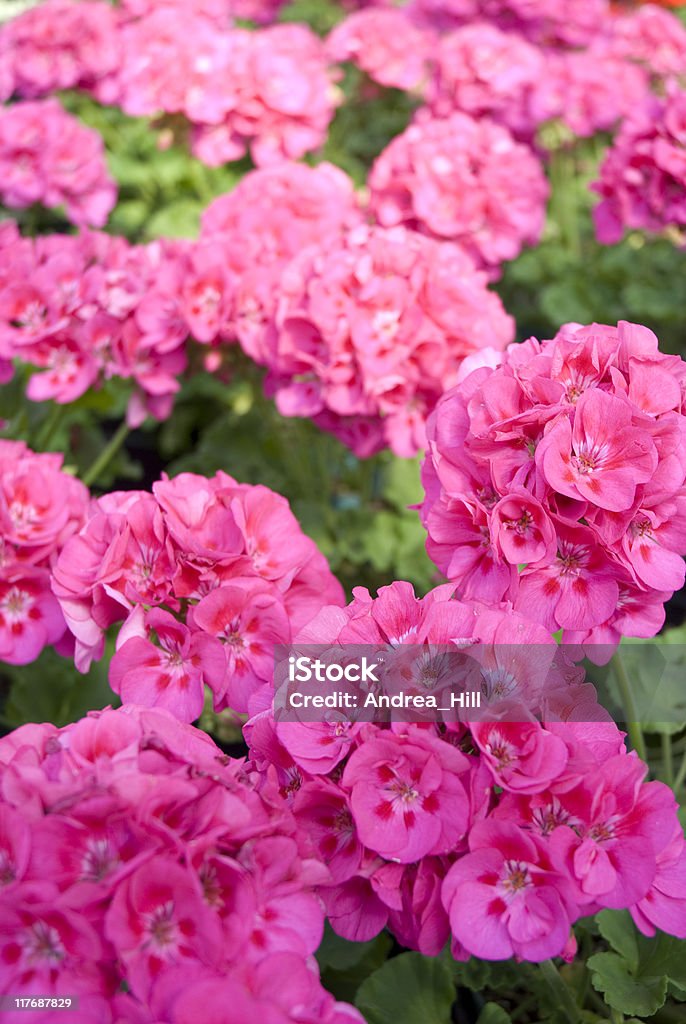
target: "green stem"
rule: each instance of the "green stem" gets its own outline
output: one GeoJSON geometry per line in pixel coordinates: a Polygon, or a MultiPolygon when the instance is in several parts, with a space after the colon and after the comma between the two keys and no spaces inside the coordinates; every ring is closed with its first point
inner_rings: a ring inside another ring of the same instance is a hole
{"type": "Polygon", "coordinates": [[[82,478],[83,482],[87,487],[91,487],[101,475],[122,447],[130,431],[131,430],[124,419],[115,433],[99,455],[85,472],[82,478]]]}
{"type": "Polygon", "coordinates": [[[36,437],[34,448],[37,451],[43,451],[46,447],[59,427],[67,411],[67,405],[54,403],[52,407],[43,421],[36,437]]]}
{"type": "Polygon", "coordinates": [[[683,756],[680,766],[673,783],[673,790],[677,795],[686,780],[686,752],[683,756]]]}
{"type": "Polygon", "coordinates": [[[637,719],[636,707],[630,680],[618,650],[614,655],[612,660],[623,705],[627,720],[627,731],[632,746],[642,760],[646,762],[646,748],[642,731],[637,719]]]}
{"type": "Polygon", "coordinates": [[[664,781],[672,788],[674,784],[674,767],[672,749],[672,741],[670,733],[663,733],[661,736],[661,743],[664,781]]]}
{"type": "Polygon", "coordinates": [[[612,1022],[612,1024],[624,1024],[624,1014],[620,1010],[616,1010],[613,1005],[610,1008],[610,1019],[612,1022]]]}
{"type": "Polygon", "coordinates": [[[580,1017],[580,1012],[572,993],[561,977],[555,965],[552,960],[546,960],[539,964],[540,971],[557,1002],[560,1010],[569,1024],[578,1024],[580,1017]]]}

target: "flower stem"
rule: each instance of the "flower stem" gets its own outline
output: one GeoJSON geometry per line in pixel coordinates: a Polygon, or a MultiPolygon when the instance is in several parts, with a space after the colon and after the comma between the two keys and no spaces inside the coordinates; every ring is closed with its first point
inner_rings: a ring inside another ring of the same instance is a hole
{"type": "Polygon", "coordinates": [[[632,747],[643,761],[646,761],[646,746],[640,725],[637,721],[637,712],[630,680],[618,650],[614,655],[612,660],[623,706],[627,719],[627,731],[632,747]]]}
{"type": "Polygon", "coordinates": [[[665,783],[671,787],[674,787],[674,768],[672,748],[672,741],[670,733],[663,733],[661,736],[661,743],[663,767],[663,774],[665,783]]]}
{"type": "Polygon", "coordinates": [[[43,421],[37,434],[34,446],[35,451],[43,451],[59,427],[66,413],[67,409],[66,405],[54,403],[50,410],[43,421]]]}
{"type": "Polygon", "coordinates": [[[82,478],[83,482],[86,486],[91,487],[101,475],[122,447],[130,431],[128,424],[124,420],[99,455],[85,472],[82,478]]]}
{"type": "Polygon", "coordinates": [[[580,1012],[572,993],[570,989],[561,977],[552,959],[540,962],[539,967],[541,972],[561,1011],[569,1024],[577,1024],[580,1020],[580,1012]]]}
{"type": "Polygon", "coordinates": [[[686,780],[686,754],[685,752],[678,771],[673,783],[672,788],[677,795],[686,780]]]}

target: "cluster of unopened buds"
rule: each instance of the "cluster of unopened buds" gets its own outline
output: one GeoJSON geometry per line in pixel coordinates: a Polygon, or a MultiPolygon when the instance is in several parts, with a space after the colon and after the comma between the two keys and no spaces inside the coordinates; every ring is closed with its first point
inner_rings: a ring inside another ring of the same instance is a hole
{"type": "Polygon", "coordinates": [[[407,644],[431,650],[456,643],[481,645],[481,686],[493,702],[493,717],[476,721],[398,721],[384,726],[355,720],[355,713],[321,712],[321,720],[283,720],[270,709],[250,719],[244,730],[254,766],[270,781],[274,770],[302,831],[311,837],[332,877],[320,890],[332,927],[346,939],[366,941],[387,926],[402,945],[435,956],[450,938],[454,958],[539,960],[574,955],[573,921],[604,908],[629,908],[638,929],[650,936],[658,928],[686,938],[686,846],[672,790],[660,782],[645,782],[646,766],[624,747],[623,735],[595,701],[576,669],[564,659],[547,630],[506,605],[492,606],[454,600],[452,585],[443,585],[419,600],[408,583],[395,582],[374,597],[359,587],[347,608],[326,607],[298,634],[295,645],[388,647],[397,653],[407,644]],[[557,659],[559,679],[550,674],[537,708],[530,702],[522,721],[499,717],[498,707],[509,707],[513,689],[526,687],[547,655],[546,670],[557,659]]]}
{"type": "MultiPolygon", "coordinates": [[[[352,1006],[338,1003],[321,985],[313,955],[321,940],[324,922],[323,906],[313,890],[328,874],[273,782],[261,777],[259,787],[247,775],[244,762],[227,758],[204,732],[180,723],[166,710],[129,707],[93,713],[61,730],[50,724],[24,726],[0,740],[0,991],[38,997],[68,996],[79,1008],[68,1013],[83,1024],[140,1024],[154,1020],[178,1024],[194,1024],[200,1017],[209,1024],[291,1023],[294,1006],[302,1024],[364,1024],[352,1006]]],[[[26,1014],[6,1009],[2,1017],[10,1023],[26,1014]]],[[[54,1019],[59,1013],[32,1011],[42,1019],[54,1019]]]]}
{"type": "Polygon", "coordinates": [[[420,513],[428,533],[427,550],[443,574],[455,583],[460,596],[491,603],[507,600],[552,632],[562,629],[565,642],[616,646],[622,635],[652,637],[664,622],[663,603],[684,583],[686,464],[684,454],[686,365],[680,357],[660,354],[655,334],[643,326],[622,322],[617,327],[565,325],[551,342],[530,340],[493,356],[490,364],[475,370],[441,399],[428,423],[428,453],[422,470],[426,495],[420,513]]]}

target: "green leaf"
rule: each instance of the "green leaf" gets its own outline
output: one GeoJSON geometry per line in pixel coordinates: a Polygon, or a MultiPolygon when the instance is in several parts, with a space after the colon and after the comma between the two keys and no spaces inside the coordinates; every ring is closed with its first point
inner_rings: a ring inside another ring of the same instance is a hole
{"type": "Polygon", "coordinates": [[[596,920],[601,935],[608,942],[612,949],[621,955],[636,969],[638,962],[638,950],[635,927],[628,911],[620,911],[606,910],[596,914],[596,920]]]}
{"type": "Polygon", "coordinates": [[[367,942],[351,942],[338,937],[327,922],[322,942],[316,954],[321,970],[322,983],[337,999],[348,1002],[353,1002],[362,983],[386,961],[392,942],[389,935],[383,932],[374,939],[367,942]]]}
{"type": "Polygon", "coordinates": [[[606,952],[593,955],[588,961],[588,966],[592,973],[592,982],[595,989],[604,994],[609,1005],[625,1014],[642,1017],[652,1015],[664,1004],[667,991],[667,978],[663,975],[659,977],[641,977],[634,974],[628,961],[616,953],[606,952]]]}
{"type": "Polygon", "coordinates": [[[3,665],[0,670],[0,682],[8,686],[9,692],[1,714],[8,726],[17,727],[28,722],[51,722],[61,727],[83,716],[91,709],[99,709],[111,704],[116,706],[120,703],[108,685],[108,657],[93,665],[87,674],[83,675],[78,672],[71,660],[60,656],[52,649],[48,647],[33,664],[22,666],[3,665]]]}
{"type": "Polygon", "coordinates": [[[686,987],[686,942],[660,932],[649,938],[638,932],[628,911],[602,911],[596,918],[600,933],[615,951],[595,954],[588,961],[594,987],[604,993],[608,1004],[626,1015],[647,1016],[656,1012],[664,1003],[669,986],[681,991],[686,987]]]}
{"type": "Polygon", "coordinates": [[[444,1024],[450,1024],[452,1007],[456,994],[450,971],[442,959],[425,957],[418,953],[404,953],[388,961],[362,984],[357,995],[356,1004],[369,1024],[444,1024]]]}
{"type": "Polygon", "coordinates": [[[161,236],[172,237],[196,237],[199,230],[199,223],[202,205],[197,199],[183,198],[160,209],[151,216],[146,228],[146,235],[150,240],[161,236]]]}
{"type": "Polygon", "coordinates": [[[496,1003],[491,1002],[487,1002],[479,1014],[477,1020],[477,1024],[511,1024],[511,1018],[507,1011],[496,1003]]]}
{"type": "Polygon", "coordinates": [[[317,961],[322,969],[329,968],[342,971],[347,970],[357,965],[378,947],[378,937],[367,942],[355,942],[344,939],[335,933],[327,921],[322,941],[316,953],[317,961]]]}

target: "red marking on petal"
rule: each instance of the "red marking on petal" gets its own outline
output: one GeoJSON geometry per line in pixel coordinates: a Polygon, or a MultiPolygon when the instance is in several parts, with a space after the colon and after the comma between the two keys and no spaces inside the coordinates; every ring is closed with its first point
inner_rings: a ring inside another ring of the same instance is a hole
{"type": "Polygon", "coordinates": [[[434,814],[439,810],[440,804],[438,797],[436,793],[430,793],[423,801],[423,809],[428,813],[434,814]]]}
{"type": "Polygon", "coordinates": [[[392,804],[387,801],[382,801],[375,807],[375,814],[383,821],[389,820],[392,815],[392,804]]]}
{"type": "Polygon", "coordinates": [[[320,850],[324,856],[331,856],[336,852],[337,846],[337,842],[334,836],[328,835],[322,839],[319,845],[320,850]]]}

